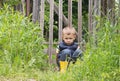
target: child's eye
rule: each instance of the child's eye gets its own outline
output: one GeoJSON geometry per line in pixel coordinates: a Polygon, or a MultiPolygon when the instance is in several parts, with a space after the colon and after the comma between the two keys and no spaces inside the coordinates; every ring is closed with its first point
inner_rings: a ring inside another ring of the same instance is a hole
{"type": "Polygon", "coordinates": [[[64,38],[67,39],[69,38],[64,38]]]}
{"type": "Polygon", "coordinates": [[[68,38],[71,39],[73,38],[68,38]]]}

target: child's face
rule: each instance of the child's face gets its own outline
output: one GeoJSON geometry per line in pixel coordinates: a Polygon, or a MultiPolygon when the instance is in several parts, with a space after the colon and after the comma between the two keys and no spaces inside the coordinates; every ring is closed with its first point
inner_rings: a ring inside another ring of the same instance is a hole
{"type": "Polygon", "coordinates": [[[63,40],[67,45],[71,45],[74,41],[75,39],[75,35],[71,34],[63,34],[63,40]]]}

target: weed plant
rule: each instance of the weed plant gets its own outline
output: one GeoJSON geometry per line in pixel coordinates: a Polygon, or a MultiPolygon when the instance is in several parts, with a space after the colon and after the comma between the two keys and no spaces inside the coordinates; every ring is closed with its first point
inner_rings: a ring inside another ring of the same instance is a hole
{"type": "Polygon", "coordinates": [[[41,31],[39,25],[37,24],[32,23],[29,18],[25,17],[20,13],[19,12],[15,12],[13,9],[6,5],[0,11],[0,75],[9,75],[9,74],[21,71],[26,71],[31,68],[42,69],[46,66],[46,61],[47,57],[46,56],[43,52],[43,49],[46,47],[43,44],[44,40],[41,36],[41,31]]]}
{"type": "MultiPolygon", "coordinates": [[[[86,45],[86,50],[84,52],[84,61],[82,61],[78,60],[76,64],[71,64],[66,73],[59,73],[61,72],[56,73],[56,72],[53,73],[47,72],[51,74],[47,74],[45,81],[48,81],[49,78],[49,81],[119,81],[120,79],[120,46],[120,33],[119,28],[120,30],[120,24],[112,25],[111,25],[110,21],[106,19],[107,20],[104,20],[103,24],[100,25],[97,31],[96,36],[96,46],[92,45],[94,43],[88,42],[86,45]]],[[[91,41],[93,41],[92,38],[91,41]]]]}
{"type": "MultiPolygon", "coordinates": [[[[40,69],[45,69],[47,65],[46,61],[45,61],[47,57],[43,54],[42,50],[45,46],[41,43],[45,40],[41,37],[39,26],[30,22],[28,18],[26,18],[19,13],[14,12],[13,10],[8,8],[8,6],[5,6],[4,8],[0,10],[0,80],[4,81],[8,79],[5,78],[7,78],[12,81],[27,81],[31,80],[40,81],[119,81],[120,79],[120,28],[120,24],[112,25],[111,24],[107,19],[102,22],[102,24],[98,24],[98,29],[96,35],[96,46],[93,46],[91,42],[87,42],[86,46],[86,50],[84,52],[84,60],[82,61],[78,59],[78,61],[74,64],[71,63],[69,67],[65,73],[61,73],[57,71],[54,70],[53,67],[48,69],[49,70],[42,71],[38,69],[42,68],[40,69]]],[[[92,38],[91,41],[93,41],[92,38]]]]}

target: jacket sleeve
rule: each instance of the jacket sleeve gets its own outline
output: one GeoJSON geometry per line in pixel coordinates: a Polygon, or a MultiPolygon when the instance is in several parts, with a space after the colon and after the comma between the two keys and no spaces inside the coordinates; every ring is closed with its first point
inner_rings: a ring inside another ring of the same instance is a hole
{"type": "Polygon", "coordinates": [[[56,49],[56,53],[58,54],[60,50],[59,51],[59,46],[57,46],[56,49]]]}
{"type": "Polygon", "coordinates": [[[59,46],[57,46],[56,49],[56,63],[58,60],[58,55],[60,51],[59,48],[59,46]]]}

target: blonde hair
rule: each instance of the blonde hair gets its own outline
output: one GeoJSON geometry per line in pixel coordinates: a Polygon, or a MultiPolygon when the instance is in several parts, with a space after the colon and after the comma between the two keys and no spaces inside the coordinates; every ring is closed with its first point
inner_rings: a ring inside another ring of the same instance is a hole
{"type": "Polygon", "coordinates": [[[70,27],[66,26],[68,27],[63,28],[62,32],[63,36],[65,34],[69,35],[72,34],[76,36],[77,34],[76,30],[74,29],[76,28],[70,27]]]}

